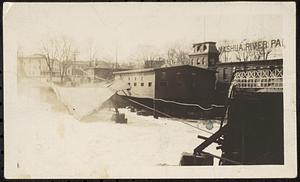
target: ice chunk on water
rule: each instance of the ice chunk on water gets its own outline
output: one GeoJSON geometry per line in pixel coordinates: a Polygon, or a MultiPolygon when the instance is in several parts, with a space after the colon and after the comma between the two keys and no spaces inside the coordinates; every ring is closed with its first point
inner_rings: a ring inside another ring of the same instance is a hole
{"type": "Polygon", "coordinates": [[[94,85],[83,87],[64,87],[52,84],[51,86],[55,93],[58,99],[65,105],[66,105],[69,111],[76,119],[80,120],[84,117],[97,111],[102,105],[106,101],[118,91],[130,89],[127,83],[120,80],[116,80],[112,82],[94,85]]]}
{"type": "Polygon", "coordinates": [[[94,112],[101,107],[103,103],[109,99],[115,92],[112,90],[106,87],[63,87],[55,85],[52,86],[52,87],[58,98],[64,105],[66,105],[69,111],[75,118],[79,120],[83,118],[85,116],[90,114],[94,112]]]}

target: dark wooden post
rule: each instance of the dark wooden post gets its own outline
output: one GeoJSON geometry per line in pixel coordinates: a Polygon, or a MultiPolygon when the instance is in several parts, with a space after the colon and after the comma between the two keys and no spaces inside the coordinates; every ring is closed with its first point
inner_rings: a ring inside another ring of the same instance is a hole
{"type": "Polygon", "coordinates": [[[156,111],[156,107],[155,96],[153,99],[153,117],[156,119],[158,119],[158,116],[156,111]]]}

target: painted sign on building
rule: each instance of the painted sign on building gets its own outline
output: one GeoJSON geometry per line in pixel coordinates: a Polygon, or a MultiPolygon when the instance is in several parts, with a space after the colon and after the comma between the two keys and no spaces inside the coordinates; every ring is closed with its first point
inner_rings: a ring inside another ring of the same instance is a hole
{"type": "Polygon", "coordinates": [[[284,47],[284,44],[283,39],[277,38],[275,39],[263,39],[251,41],[251,40],[244,39],[244,40],[240,42],[236,41],[227,41],[229,40],[222,41],[218,43],[218,49],[220,53],[220,54],[219,58],[220,62],[228,62],[251,61],[264,60],[277,59],[281,59],[282,57],[282,51],[284,47]]]}

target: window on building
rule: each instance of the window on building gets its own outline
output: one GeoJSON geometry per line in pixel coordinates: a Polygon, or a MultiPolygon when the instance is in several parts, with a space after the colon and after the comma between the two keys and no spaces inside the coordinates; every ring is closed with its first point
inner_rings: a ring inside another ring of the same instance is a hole
{"type": "Polygon", "coordinates": [[[203,47],[203,51],[204,51],[208,48],[207,47],[204,43],[203,47]]]}
{"type": "Polygon", "coordinates": [[[161,72],[161,78],[162,80],[166,80],[166,72],[161,72]]]}
{"type": "Polygon", "coordinates": [[[194,65],[194,59],[192,57],[190,64],[193,65],[194,65]]]}
{"type": "Polygon", "coordinates": [[[141,80],[143,81],[143,76],[141,76],[141,80]]]}
{"type": "Polygon", "coordinates": [[[136,80],[136,77],[134,77],[134,80],[136,80]]]}
{"type": "Polygon", "coordinates": [[[141,86],[144,86],[144,83],[141,83],[141,86]]]}
{"type": "Polygon", "coordinates": [[[134,86],[137,86],[137,83],[135,81],[134,86]]]}
{"type": "Polygon", "coordinates": [[[161,81],[159,85],[162,87],[166,87],[168,85],[167,81],[161,81]]]}
{"type": "Polygon", "coordinates": [[[128,83],[129,86],[132,84],[128,83]]]}
{"type": "Polygon", "coordinates": [[[197,58],[197,65],[201,64],[200,63],[200,58],[197,58]]]}
{"type": "Polygon", "coordinates": [[[130,77],[128,77],[128,80],[130,80],[130,77]]]}
{"type": "Polygon", "coordinates": [[[151,87],[152,86],[152,82],[148,82],[148,87],[151,87]]]}
{"type": "Polygon", "coordinates": [[[223,79],[226,80],[227,79],[227,75],[226,72],[227,68],[223,68],[223,79]]]}

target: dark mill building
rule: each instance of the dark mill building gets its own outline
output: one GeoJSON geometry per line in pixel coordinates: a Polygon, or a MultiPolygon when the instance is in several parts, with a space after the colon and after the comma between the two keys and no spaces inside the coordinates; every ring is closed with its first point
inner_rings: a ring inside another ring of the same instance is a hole
{"type": "Polygon", "coordinates": [[[173,111],[183,110],[187,113],[201,113],[202,111],[197,106],[180,105],[174,102],[186,104],[197,104],[202,107],[207,108],[213,104],[222,105],[224,104],[229,88],[232,75],[236,70],[269,67],[274,68],[278,66],[282,66],[282,59],[239,62],[233,62],[223,63],[219,61],[219,55],[220,55],[215,42],[194,43],[192,53],[189,54],[190,60],[188,65],[179,65],[166,67],[131,70],[115,72],[113,73],[116,80],[121,80],[125,82],[131,87],[130,91],[121,93],[121,94],[136,100],[152,108],[160,109],[164,112],[169,112],[166,110],[175,110],[173,111]]]}
{"type": "Polygon", "coordinates": [[[210,70],[192,66],[188,65],[179,65],[170,67],[156,68],[133,70],[114,72],[115,78],[120,79],[127,82],[131,87],[130,93],[128,93],[129,96],[136,97],[158,99],[164,99],[168,100],[181,102],[186,103],[200,103],[204,104],[209,102],[213,95],[215,84],[215,71],[210,70]]]}
{"type": "Polygon", "coordinates": [[[195,106],[196,104],[205,107],[209,107],[214,99],[216,78],[216,72],[214,68],[210,69],[210,65],[216,65],[218,53],[214,42],[206,42],[202,44],[195,44],[193,55],[191,55],[191,64],[187,65],[179,65],[156,68],[152,68],[114,72],[115,80],[121,80],[128,83],[131,87],[130,91],[121,93],[149,107],[154,108],[165,113],[170,113],[173,115],[182,115],[182,113],[180,112],[193,114],[199,112],[199,107],[195,106]],[[195,104],[192,106],[183,104],[195,104]]]}

